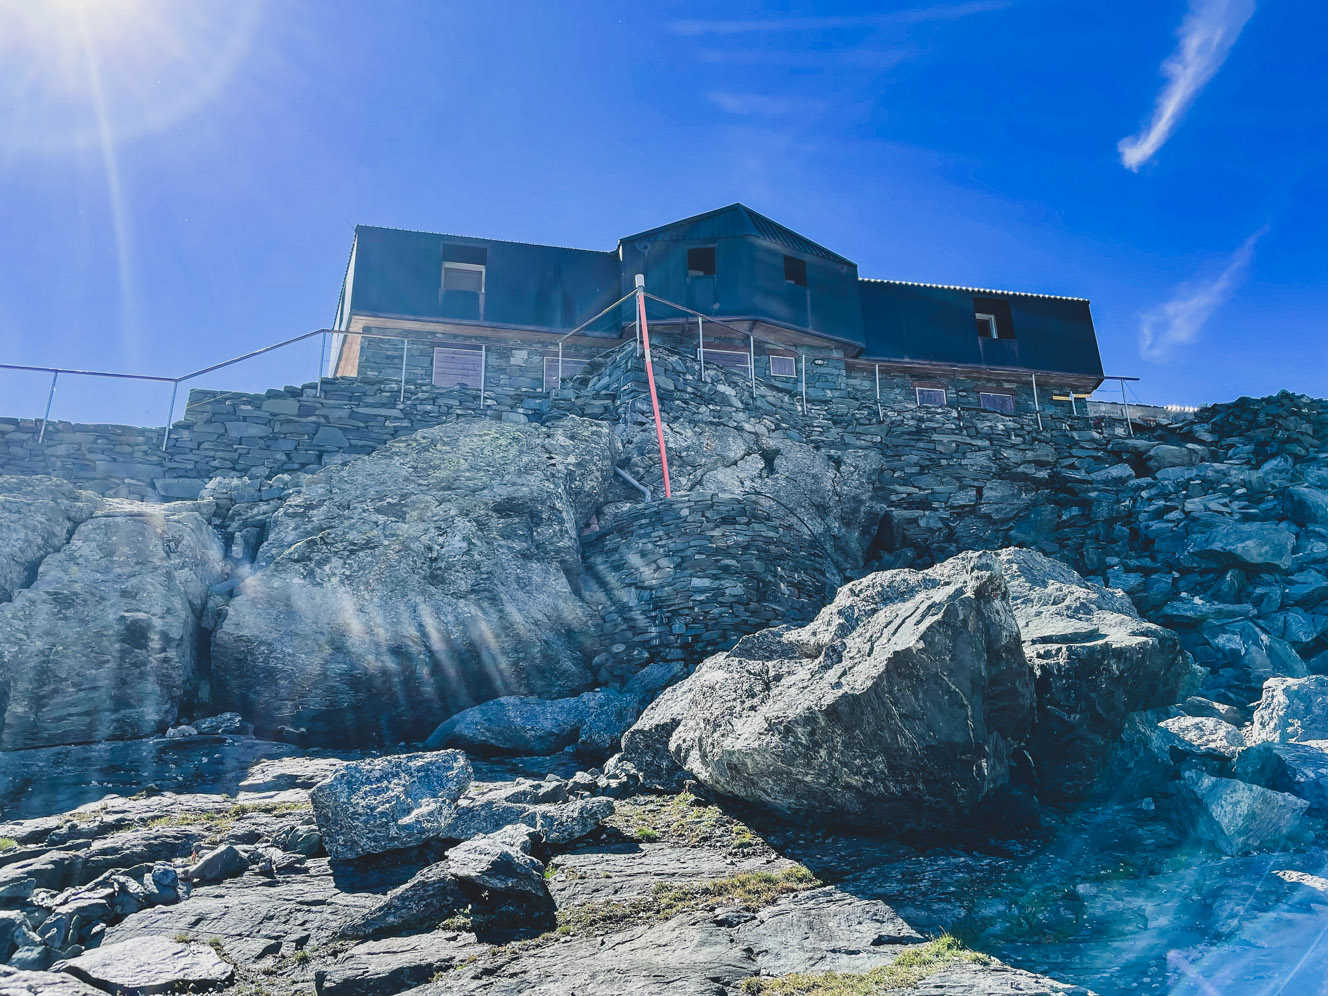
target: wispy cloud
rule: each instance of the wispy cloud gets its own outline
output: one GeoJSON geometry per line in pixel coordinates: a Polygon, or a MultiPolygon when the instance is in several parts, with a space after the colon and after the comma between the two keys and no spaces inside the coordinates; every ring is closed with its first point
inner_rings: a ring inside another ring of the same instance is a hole
{"type": "Polygon", "coordinates": [[[749,116],[777,117],[795,113],[806,113],[819,111],[826,106],[826,102],[796,97],[777,97],[759,94],[728,91],[712,91],[707,95],[709,100],[722,111],[734,115],[749,116]]]}
{"type": "Polygon", "coordinates": [[[1179,42],[1176,51],[1163,63],[1162,72],[1167,81],[1157,98],[1150,123],[1138,133],[1121,140],[1118,144],[1122,165],[1134,171],[1151,159],[1168,139],[1197,95],[1220,68],[1243,28],[1255,10],[1255,0],[1190,0],[1189,10],[1178,31],[1179,42]]]}
{"type": "Polygon", "coordinates": [[[736,20],[710,19],[677,20],[670,26],[675,33],[686,36],[751,34],[837,30],[857,28],[872,28],[895,24],[907,24],[934,21],[954,20],[972,15],[1006,9],[1013,5],[1014,0],[970,0],[970,2],[936,5],[880,14],[812,17],[772,17],[736,20]]]}
{"type": "Polygon", "coordinates": [[[1195,342],[1213,313],[1228,299],[1245,275],[1253,256],[1255,245],[1267,230],[1267,225],[1252,234],[1229,258],[1220,272],[1209,278],[1188,282],[1178,287],[1171,300],[1147,312],[1140,319],[1140,354],[1143,359],[1162,363],[1178,348],[1195,342]]]}

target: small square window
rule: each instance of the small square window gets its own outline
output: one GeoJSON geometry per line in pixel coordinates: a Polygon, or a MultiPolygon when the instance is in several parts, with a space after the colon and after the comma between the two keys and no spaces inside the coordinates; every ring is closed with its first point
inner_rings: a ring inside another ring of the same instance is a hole
{"type": "Polygon", "coordinates": [[[770,373],[771,377],[778,377],[791,378],[796,377],[796,358],[788,355],[771,355],[769,359],[770,373]]]}
{"type": "Polygon", "coordinates": [[[704,350],[704,359],[707,364],[715,364],[746,376],[750,376],[749,353],[745,351],[718,349],[707,347],[704,350]]]}
{"type": "Polygon", "coordinates": [[[442,285],[445,292],[462,291],[474,293],[484,293],[485,268],[483,265],[447,262],[443,266],[442,285]]]}
{"type": "Polygon", "coordinates": [[[998,333],[996,316],[992,314],[988,314],[979,312],[975,314],[977,332],[978,336],[984,338],[999,338],[998,333]]]}
{"type": "Polygon", "coordinates": [[[980,391],[978,396],[980,405],[983,409],[1012,414],[1015,410],[1014,395],[1003,392],[984,392],[980,391]]]}
{"type": "Polygon", "coordinates": [[[783,259],[784,263],[784,273],[786,282],[803,288],[807,287],[807,269],[805,260],[794,256],[785,255],[783,259]]]}
{"type": "Polygon", "coordinates": [[[915,391],[918,405],[933,406],[947,406],[948,402],[946,389],[937,387],[916,387],[915,391]]]}
{"type": "Polygon", "coordinates": [[[716,272],[716,250],[714,246],[708,247],[691,248],[687,250],[688,277],[714,276],[716,272]]]}

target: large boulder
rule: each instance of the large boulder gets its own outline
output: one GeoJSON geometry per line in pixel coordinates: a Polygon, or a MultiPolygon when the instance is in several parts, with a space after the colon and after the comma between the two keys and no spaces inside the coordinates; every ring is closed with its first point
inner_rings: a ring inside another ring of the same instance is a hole
{"type": "Polygon", "coordinates": [[[340,861],[416,845],[448,835],[445,829],[456,813],[456,802],[470,785],[473,775],[468,758],[457,750],[407,754],[348,763],[310,791],[310,802],[329,857],[340,861]]]}
{"type": "Polygon", "coordinates": [[[1251,744],[1266,742],[1302,742],[1328,739],[1328,675],[1315,675],[1301,678],[1275,677],[1265,682],[1261,699],[1255,711],[1251,730],[1247,738],[1251,744]]]}
{"type": "Polygon", "coordinates": [[[698,685],[683,681],[665,690],[621,737],[621,751],[606,764],[606,773],[626,776],[641,787],[666,792],[680,792],[689,776],[669,751],[670,739],[690,709],[692,696],[698,685]]]}
{"type": "Polygon", "coordinates": [[[440,425],[391,442],[371,454],[320,471],[274,514],[251,576],[241,583],[213,643],[213,674],[220,706],[241,711],[261,735],[282,732],[316,743],[361,744],[421,740],[447,715],[502,695],[566,696],[586,688],[597,645],[598,618],[580,596],[580,527],[591,517],[612,479],[617,444],[608,426],[569,417],[545,426],[478,420],[440,425]]]}
{"type": "MultiPolygon", "coordinates": [[[[1032,550],[1010,549],[995,554],[1008,586],[1025,653],[1036,677],[1037,711],[1028,747],[1038,772],[1041,795],[1054,798],[1077,798],[1086,793],[1105,766],[1130,713],[1171,704],[1182,697],[1193,669],[1175,633],[1140,618],[1127,594],[1088,582],[1073,570],[1032,550]]],[[[973,561],[978,554],[960,555],[973,561]]]]}
{"type": "MultiPolygon", "coordinates": [[[[42,559],[34,580],[0,607],[0,702],[3,706],[0,748],[10,749],[140,738],[160,733],[177,720],[183,702],[196,685],[200,621],[211,587],[228,573],[220,541],[199,512],[189,505],[149,505],[130,501],[104,500],[96,513],[75,527],[67,543],[42,559]]],[[[47,536],[52,539],[87,506],[81,503],[64,518],[53,511],[47,521],[47,536]]]]}
{"type": "Polygon", "coordinates": [[[1308,803],[1311,813],[1319,815],[1328,814],[1328,741],[1303,742],[1261,742],[1240,751],[1235,761],[1234,774],[1240,780],[1299,797],[1308,803]]]}
{"type": "Polygon", "coordinates": [[[1236,855],[1279,846],[1294,831],[1308,807],[1307,802],[1293,795],[1232,779],[1214,777],[1200,771],[1188,770],[1182,773],[1181,785],[1182,797],[1194,813],[1196,834],[1212,843],[1225,854],[1236,855]]]}
{"type": "Polygon", "coordinates": [[[1027,735],[1033,712],[1033,684],[1004,581],[991,560],[946,564],[925,572],[900,570],[877,573],[846,586],[807,627],[769,629],[741,640],[732,651],[709,658],[684,684],[691,687],[685,711],[670,741],[670,751],[679,764],[715,794],[755,803],[785,818],[882,832],[950,825],[1007,783],[1011,750],[1027,735]]]}
{"type": "Polygon", "coordinates": [[[76,526],[91,516],[102,504],[102,499],[93,493],[79,490],[66,481],[46,476],[0,476],[0,602],[8,601],[20,590],[32,582],[43,559],[63,547],[76,526]]]}
{"type": "Polygon", "coordinates": [[[528,696],[508,696],[489,701],[465,710],[443,722],[424,743],[429,748],[451,746],[486,754],[549,755],[574,744],[581,752],[603,756],[617,746],[622,735],[640,716],[644,708],[661,689],[686,675],[681,662],[660,662],[643,669],[623,686],[594,689],[572,698],[544,699],[528,696]]]}

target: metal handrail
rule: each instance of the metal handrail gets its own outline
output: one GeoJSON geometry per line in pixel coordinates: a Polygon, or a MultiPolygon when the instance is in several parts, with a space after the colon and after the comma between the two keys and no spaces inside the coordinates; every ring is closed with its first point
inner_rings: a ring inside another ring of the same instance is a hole
{"type": "MultiPolygon", "coordinates": [[[[323,345],[319,360],[317,391],[321,398],[327,335],[352,335],[374,338],[400,340],[403,345],[402,396],[404,400],[406,351],[410,342],[439,343],[438,335],[391,334],[361,330],[356,332],[324,328],[310,331],[174,377],[35,365],[0,363],[0,370],[49,373],[52,377],[38,438],[39,443],[43,440],[59,375],[88,376],[172,384],[172,394],[162,441],[162,451],[167,448],[179,385],[195,378],[317,336],[322,337],[323,345]]],[[[705,377],[704,323],[709,322],[749,339],[749,374],[753,394],[756,389],[754,346],[756,341],[782,349],[790,349],[789,344],[774,340],[650,293],[643,288],[630,291],[551,343],[557,346],[558,370],[557,383],[561,389],[563,366],[563,343],[637,295],[698,319],[701,377],[705,377]]],[[[1033,378],[1035,402],[1040,425],[1042,412],[1036,401],[1036,372],[1024,369],[948,363],[938,365],[988,370],[995,373],[1026,374],[1033,378]]],[[[1139,381],[1138,377],[1104,376],[1103,380],[1119,380],[1122,390],[1122,410],[1129,432],[1133,432],[1125,390],[1126,381],[1139,381]]],[[[877,405],[880,410],[879,360],[839,357],[846,364],[875,367],[877,376],[877,405]]],[[[803,411],[806,412],[805,377],[805,353],[798,348],[802,370],[803,411]]],[[[921,361],[886,360],[904,365],[935,366],[921,361]]],[[[614,351],[617,345],[596,355],[614,351]]]]}

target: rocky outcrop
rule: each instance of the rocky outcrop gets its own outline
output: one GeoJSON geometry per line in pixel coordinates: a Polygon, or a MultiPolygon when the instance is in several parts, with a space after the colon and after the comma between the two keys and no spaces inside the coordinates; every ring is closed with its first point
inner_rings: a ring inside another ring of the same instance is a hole
{"type": "Polygon", "coordinates": [[[234,967],[221,958],[209,945],[201,943],[185,943],[165,938],[144,938],[106,945],[54,966],[55,970],[66,972],[105,991],[140,994],[146,996],[193,990],[207,990],[226,985],[234,975],[234,967]]]}
{"type": "Polygon", "coordinates": [[[952,824],[1007,782],[1011,749],[1026,737],[1033,713],[1033,686],[1004,581],[992,562],[944,566],[930,572],[888,571],[848,584],[813,622],[802,628],[769,630],[741,640],[731,652],[710,658],[687,680],[691,697],[668,747],[679,764],[715,794],[755,803],[784,817],[891,832],[952,824]]]}
{"type": "Polygon", "coordinates": [[[31,584],[43,559],[63,547],[75,528],[103,505],[100,497],[54,477],[38,476],[0,476],[0,602],[8,601],[21,589],[31,584]]]}
{"type": "Polygon", "coordinates": [[[428,753],[406,754],[348,763],[310,791],[310,800],[328,855],[335,860],[346,860],[416,845],[445,836],[445,829],[457,810],[455,805],[474,777],[467,756],[455,750],[428,753]]]}
{"type": "MultiPolygon", "coordinates": [[[[9,749],[139,738],[163,732],[178,719],[182,705],[200,680],[197,669],[204,630],[200,621],[211,588],[227,574],[220,543],[203,517],[189,505],[147,505],[135,502],[98,499],[96,511],[75,527],[67,543],[44,557],[33,581],[0,606],[0,748],[9,749]]],[[[36,532],[51,541],[92,503],[75,498],[55,511],[39,502],[32,521],[38,524],[36,532]]]]}
{"type": "Polygon", "coordinates": [[[1282,743],[1328,739],[1328,676],[1316,675],[1303,678],[1271,678],[1265,683],[1262,696],[1255,711],[1249,738],[1251,743],[1271,742],[1282,743]]]}
{"type": "Polygon", "coordinates": [[[601,502],[611,479],[617,445],[607,427],[571,418],[546,426],[469,421],[425,430],[313,477],[273,515],[253,574],[240,585],[213,643],[213,667],[219,703],[244,714],[260,733],[302,737],[312,742],[371,743],[423,739],[445,716],[501,695],[564,696],[585,688],[596,649],[597,620],[578,592],[582,567],[577,533],[601,502]]]}
{"type": "Polygon", "coordinates": [[[465,710],[443,722],[424,743],[429,749],[450,746],[485,754],[546,755],[574,745],[582,753],[603,757],[617,748],[622,734],[637,721],[646,705],[665,687],[685,676],[685,669],[679,663],[659,662],[642,670],[620,688],[599,688],[575,697],[559,699],[543,699],[527,696],[502,697],[465,710]]]}
{"type": "Polygon", "coordinates": [[[1027,747],[1036,767],[1040,792],[1045,798],[1078,798],[1089,790],[1104,767],[1130,713],[1175,703],[1194,679],[1190,660],[1173,632],[1141,619],[1127,595],[1086,581],[1073,570],[1034,551],[1013,549],[997,553],[1027,658],[1035,674],[1037,711],[1027,747]]]}

